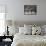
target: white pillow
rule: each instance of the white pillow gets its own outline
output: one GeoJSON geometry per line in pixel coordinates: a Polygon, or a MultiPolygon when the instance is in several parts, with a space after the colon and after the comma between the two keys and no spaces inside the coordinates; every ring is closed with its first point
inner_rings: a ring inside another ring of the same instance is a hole
{"type": "Polygon", "coordinates": [[[9,31],[9,35],[14,35],[19,32],[19,28],[14,26],[9,26],[9,30],[7,31],[9,31]]]}
{"type": "Polygon", "coordinates": [[[26,33],[24,34],[32,34],[32,25],[28,25],[24,24],[25,30],[26,31],[28,32],[26,33]]]}
{"type": "Polygon", "coordinates": [[[23,27],[19,27],[19,33],[21,34],[25,34],[30,35],[32,33],[30,28],[23,27]]]}
{"type": "Polygon", "coordinates": [[[45,30],[45,28],[43,24],[41,27],[41,34],[43,37],[45,30]]]}
{"type": "Polygon", "coordinates": [[[28,25],[24,24],[24,27],[32,29],[32,25],[28,25]]]}
{"type": "Polygon", "coordinates": [[[19,27],[19,32],[20,34],[24,34],[24,30],[25,32],[24,27],[19,27]]]}
{"type": "Polygon", "coordinates": [[[32,35],[37,34],[35,35],[39,35],[41,32],[41,28],[38,26],[34,27],[32,27],[32,35]]]}
{"type": "Polygon", "coordinates": [[[44,29],[44,33],[46,33],[46,25],[43,25],[42,28],[44,29]]]}
{"type": "Polygon", "coordinates": [[[32,33],[32,29],[30,28],[26,28],[25,26],[25,30],[24,34],[29,35],[33,34],[32,33]]]}

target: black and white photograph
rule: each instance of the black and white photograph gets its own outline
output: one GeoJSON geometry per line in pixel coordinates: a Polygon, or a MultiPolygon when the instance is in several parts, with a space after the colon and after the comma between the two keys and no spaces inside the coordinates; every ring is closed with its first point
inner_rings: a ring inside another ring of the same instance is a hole
{"type": "Polygon", "coordinates": [[[37,6],[35,5],[24,5],[24,15],[36,15],[37,13],[37,6]]]}

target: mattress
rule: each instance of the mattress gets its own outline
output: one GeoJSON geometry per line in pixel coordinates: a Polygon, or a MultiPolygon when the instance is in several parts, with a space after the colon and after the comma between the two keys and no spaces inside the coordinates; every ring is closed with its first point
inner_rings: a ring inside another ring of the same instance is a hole
{"type": "Polygon", "coordinates": [[[16,34],[13,39],[13,41],[11,45],[12,46],[46,46],[46,36],[34,35],[28,35],[16,34]]]}

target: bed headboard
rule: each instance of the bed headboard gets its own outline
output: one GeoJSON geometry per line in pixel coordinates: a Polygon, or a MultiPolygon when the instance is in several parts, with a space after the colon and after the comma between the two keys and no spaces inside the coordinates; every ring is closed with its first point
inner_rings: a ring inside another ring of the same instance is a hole
{"type": "Polygon", "coordinates": [[[24,26],[24,24],[31,25],[35,24],[38,25],[45,25],[46,23],[45,21],[40,21],[42,22],[38,21],[39,22],[35,21],[36,22],[32,21],[31,22],[29,21],[16,21],[15,24],[20,26],[24,26]]]}
{"type": "Polygon", "coordinates": [[[10,25],[15,25],[16,27],[16,25],[20,26],[24,26],[24,24],[31,25],[35,24],[38,25],[45,25],[46,23],[46,21],[18,21],[10,20],[6,20],[6,24],[12,26],[10,25]]]}

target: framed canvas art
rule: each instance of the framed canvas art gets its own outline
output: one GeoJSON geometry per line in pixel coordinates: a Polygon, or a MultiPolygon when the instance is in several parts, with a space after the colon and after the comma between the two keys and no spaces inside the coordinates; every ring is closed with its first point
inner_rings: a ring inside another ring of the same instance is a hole
{"type": "Polygon", "coordinates": [[[24,15],[36,15],[37,13],[37,5],[24,5],[24,15]]]}

